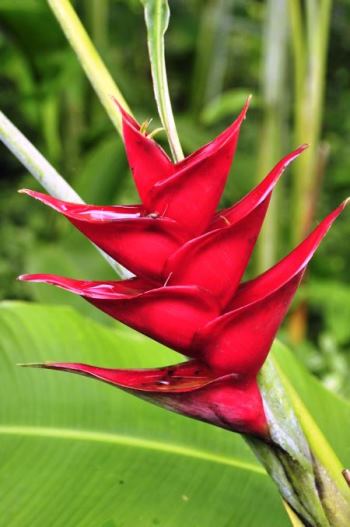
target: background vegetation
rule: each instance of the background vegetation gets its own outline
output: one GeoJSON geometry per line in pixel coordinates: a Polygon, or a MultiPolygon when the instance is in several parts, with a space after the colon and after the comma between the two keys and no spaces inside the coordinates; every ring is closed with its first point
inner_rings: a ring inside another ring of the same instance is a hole
{"type": "MultiPolygon", "coordinates": [[[[167,60],[170,86],[180,135],[185,152],[189,152],[207,141],[231,121],[250,92],[255,96],[243,131],[225,199],[226,205],[242,196],[282,155],[302,142],[312,141],[315,148],[313,168],[301,165],[287,172],[267,223],[263,243],[256,252],[249,273],[261,271],[292,248],[303,232],[350,193],[350,72],[348,68],[350,52],[350,7],[347,0],[336,0],[330,11],[330,19],[322,25],[317,11],[307,12],[308,6],[318,2],[301,2],[304,21],[304,69],[298,94],[298,58],[295,26],[287,1],[223,0],[175,0],[171,2],[172,23],[167,35],[167,60]],[[309,93],[302,88],[314,78],[316,91],[309,93]]],[[[133,203],[137,198],[130,180],[122,143],[99,103],[45,0],[0,0],[0,107],[34,143],[88,203],[133,203]]],[[[72,304],[83,313],[109,324],[109,320],[72,295],[49,288],[18,283],[14,278],[22,272],[55,272],[81,278],[102,279],[111,275],[112,271],[87,242],[63,220],[47,209],[16,193],[20,187],[36,188],[36,183],[5,148],[1,147],[0,164],[0,297],[6,299],[26,299],[55,304],[72,304]]],[[[298,355],[328,386],[342,394],[349,395],[350,343],[350,243],[350,214],[344,214],[320,249],[281,336],[293,346],[298,355]]],[[[73,3],[98,49],[140,121],[153,117],[152,128],[158,126],[149,70],[143,12],[138,0],[80,0],[73,3]]],[[[159,133],[158,140],[165,143],[165,138],[159,133]]]]}

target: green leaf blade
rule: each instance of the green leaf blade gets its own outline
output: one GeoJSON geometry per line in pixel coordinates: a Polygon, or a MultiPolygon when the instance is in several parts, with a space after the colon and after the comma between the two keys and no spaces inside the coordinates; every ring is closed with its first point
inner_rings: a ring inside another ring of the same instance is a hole
{"type": "Polygon", "coordinates": [[[0,468],[0,483],[3,495],[0,504],[0,514],[7,527],[54,525],[58,527],[164,526],[199,525],[204,527],[238,525],[245,527],[283,527],[289,523],[276,491],[240,437],[229,432],[170,413],[108,386],[88,379],[50,371],[17,367],[16,363],[49,360],[72,360],[119,367],[148,367],[179,361],[176,354],[149,340],[127,330],[112,330],[83,317],[70,308],[6,302],[0,309],[0,382],[7,401],[0,410],[0,432],[4,462],[0,468]]]}

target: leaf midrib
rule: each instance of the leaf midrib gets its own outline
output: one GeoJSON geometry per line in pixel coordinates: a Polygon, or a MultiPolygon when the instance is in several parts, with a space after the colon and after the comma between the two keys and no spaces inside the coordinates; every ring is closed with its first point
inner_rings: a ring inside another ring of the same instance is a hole
{"type": "Polygon", "coordinates": [[[4,425],[0,427],[0,435],[7,435],[29,437],[36,437],[57,439],[90,442],[98,442],[108,444],[121,445],[135,448],[139,448],[192,458],[250,471],[261,475],[265,475],[264,469],[257,465],[224,456],[216,455],[205,451],[171,443],[168,444],[143,438],[137,438],[125,435],[121,435],[102,432],[96,432],[85,430],[77,430],[66,428],[41,427],[4,425]]]}

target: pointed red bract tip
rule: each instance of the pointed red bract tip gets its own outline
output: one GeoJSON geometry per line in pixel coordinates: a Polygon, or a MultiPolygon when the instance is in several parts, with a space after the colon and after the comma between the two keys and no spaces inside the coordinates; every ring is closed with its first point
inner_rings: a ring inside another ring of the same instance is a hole
{"type": "Polygon", "coordinates": [[[216,137],[212,140],[195,151],[180,161],[175,165],[177,170],[182,169],[193,163],[198,161],[199,159],[204,158],[212,153],[219,148],[224,146],[227,141],[238,133],[243,122],[246,118],[247,110],[248,112],[251,96],[249,96],[246,101],[240,113],[236,119],[224,130],[216,137]]]}
{"type": "Polygon", "coordinates": [[[227,309],[234,309],[246,306],[266,295],[283,286],[286,282],[304,270],[322,241],[334,222],[345,208],[347,203],[344,201],[333,211],[322,220],[319,224],[298,246],[279,262],[274,266],[256,278],[241,285],[227,309]]]}
{"type": "Polygon", "coordinates": [[[20,189],[19,193],[28,195],[46,205],[59,212],[72,221],[88,222],[97,224],[104,223],[115,222],[128,219],[135,219],[143,217],[143,208],[139,205],[106,206],[92,205],[88,205],[84,203],[78,203],[62,200],[41,192],[35,191],[28,189],[20,189]]]}
{"type": "Polygon", "coordinates": [[[142,201],[148,212],[167,216],[175,220],[192,235],[203,232],[207,226],[220,200],[236,147],[241,124],[245,117],[249,102],[248,100],[241,113],[232,125],[211,142],[202,147],[179,163],[173,164],[166,154],[157,143],[140,132],[140,129],[132,125],[127,118],[123,118],[123,132],[127,156],[131,167],[136,185],[142,201]]]}
{"type": "Polygon", "coordinates": [[[119,103],[115,100],[122,117],[122,124],[124,143],[129,164],[139,196],[144,206],[149,212],[153,211],[152,203],[150,199],[149,194],[152,188],[157,182],[167,178],[175,171],[174,166],[167,154],[154,140],[141,132],[140,124],[123,109],[119,103]]]}
{"type": "Polygon", "coordinates": [[[17,278],[22,281],[41,283],[49,285],[54,285],[70,292],[84,296],[88,296],[92,299],[115,299],[131,297],[145,293],[154,287],[154,283],[136,277],[118,281],[99,281],[77,280],[63,277],[51,274],[23,274],[17,278]]]}
{"type": "Polygon", "coordinates": [[[211,221],[222,195],[235,153],[241,125],[243,119],[239,118],[229,129],[229,134],[225,132],[213,141],[188,158],[185,163],[178,164],[174,173],[166,179],[156,183],[152,189],[150,195],[152,206],[159,214],[164,214],[173,219],[193,236],[203,233],[207,228],[211,221]]]}
{"type": "Polygon", "coordinates": [[[350,201],[350,197],[347,198],[343,201],[341,205],[343,208],[343,210],[349,205],[350,201]]]}
{"type": "Polygon", "coordinates": [[[260,276],[242,285],[234,296],[227,308],[227,312],[209,323],[198,332],[193,342],[194,349],[201,350],[201,358],[215,370],[223,374],[228,372],[250,376],[255,376],[263,365],[280,325],[284,318],[302,278],[308,263],[326,234],[335,220],[344,209],[346,204],[344,201],[339,207],[329,214],[299,246],[272,268],[260,276]]]}
{"type": "Polygon", "coordinates": [[[128,370],[101,368],[79,363],[43,363],[38,367],[83,375],[94,378],[115,386],[155,404],[178,413],[210,423],[217,426],[241,433],[250,434],[264,438],[268,438],[268,427],[260,393],[255,379],[245,380],[237,379],[233,376],[218,377],[205,365],[198,361],[191,361],[172,366],[158,369],[138,370],[128,370]]]}
{"type": "Polygon", "coordinates": [[[151,283],[138,279],[131,279],[122,281],[106,282],[83,281],[49,274],[36,274],[32,275],[22,275],[21,280],[43,283],[56,286],[79,295],[100,309],[114,318],[140,332],[188,356],[192,356],[191,349],[192,340],[196,331],[219,314],[220,310],[217,300],[208,292],[195,286],[178,286],[154,288],[151,283]]]}
{"type": "Polygon", "coordinates": [[[140,128],[140,125],[136,120],[119,102],[114,96],[111,96],[112,99],[120,113],[123,120],[127,121],[128,123],[138,129],[140,128]]]}
{"type": "Polygon", "coordinates": [[[284,170],[309,145],[303,145],[283,158],[257,186],[232,207],[215,213],[232,163],[242,123],[245,118],[251,97],[250,95],[237,119],[214,139],[178,163],[173,163],[161,147],[149,136],[143,133],[143,127],[115,100],[121,116],[126,153],[142,204],[127,206],[98,206],[66,202],[41,193],[25,189],[20,191],[44,203],[62,214],[94,243],[136,275],[133,279],[118,281],[86,281],[45,274],[25,274],[18,278],[23,281],[41,282],[57,286],[81,296],[95,306],[119,321],[191,358],[188,362],[164,368],[143,370],[127,370],[104,368],[77,363],[55,363],[33,364],[28,366],[67,371],[99,379],[173,411],[231,430],[268,438],[268,426],[256,378],[301,280],[309,261],[332,224],[348,203],[348,199],[322,221],[301,244],[273,267],[255,279],[239,285],[247,266],[268,207],[273,190],[284,170]]]}
{"type": "Polygon", "coordinates": [[[197,361],[194,360],[167,367],[151,369],[123,369],[103,368],[80,363],[60,363],[48,362],[33,366],[47,369],[60,370],[81,374],[98,379],[121,388],[129,389],[144,392],[167,393],[184,393],[197,390],[218,380],[206,365],[197,361]]]}
{"type": "Polygon", "coordinates": [[[232,206],[227,209],[221,210],[216,214],[212,223],[210,226],[210,230],[235,224],[242,220],[245,217],[256,207],[270,195],[289,164],[295,160],[307,147],[307,145],[301,145],[300,147],[288,154],[278,162],[265,178],[254,188],[240,200],[232,206]]]}
{"type": "Polygon", "coordinates": [[[161,283],[163,268],[168,257],[174,252],[188,239],[188,234],[175,221],[165,217],[146,215],[140,205],[118,206],[102,206],[70,203],[41,193],[25,189],[21,191],[49,206],[66,217],[75,227],[106,253],[136,275],[161,283]]]}
{"type": "Polygon", "coordinates": [[[223,309],[227,305],[237,288],[248,264],[269,205],[271,194],[288,164],[298,156],[306,147],[302,146],[286,156],[279,162],[262,182],[230,209],[219,213],[215,222],[211,224],[210,231],[185,243],[172,255],[168,258],[164,270],[164,276],[169,278],[168,285],[183,284],[194,284],[207,289],[219,299],[223,309]]]}

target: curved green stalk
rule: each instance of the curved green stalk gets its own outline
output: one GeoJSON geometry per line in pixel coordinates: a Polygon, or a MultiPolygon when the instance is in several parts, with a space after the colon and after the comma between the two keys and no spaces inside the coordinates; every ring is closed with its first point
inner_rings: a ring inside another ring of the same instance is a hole
{"type": "Polygon", "coordinates": [[[167,135],[170,147],[174,161],[178,162],[184,158],[176,127],[172,109],[166,71],[164,41],[164,35],[168,26],[170,16],[170,12],[167,0],[141,0],[144,6],[148,40],[148,45],[153,83],[154,91],[160,118],[167,135]]]}
{"type": "Polygon", "coordinates": [[[121,119],[119,111],[118,112],[112,98],[116,99],[130,114],[130,110],[123,96],[103,62],[72,6],[69,0],[47,0],[69,42],[76,54],[83,68],[112,122],[121,135],[121,119]]]}
{"type": "Polygon", "coordinates": [[[312,416],[306,408],[301,399],[288,379],[276,361],[274,361],[274,366],[278,375],[282,382],[286,392],[293,406],[296,415],[300,423],[311,449],[316,455],[318,460],[328,472],[344,499],[348,501],[348,507],[350,495],[348,487],[342,474],[343,468],[338,458],[312,416]]]}
{"type": "MultiPolygon", "coordinates": [[[[46,189],[48,193],[57,198],[76,203],[84,203],[82,199],[68,183],[55,169],[34,146],[15,126],[0,110],[0,139],[5,145],[27,169],[42,186],[46,189]]],[[[126,278],[130,276],[127,271],[104,252],[97,248],[105,259],[120,276],[126,278]]]]}
{"type": "Polygon", "coordinates": [[[4,113],[0,111],[0,139],[5,145],[18,159],[44,188],[53,196],[62,199],[78,203],[84,203],[80,197],[68,183],[33,145],[5,115],[4,113]]]}
{"type": "Polygon", "coordinates": [[[253,438],[246,438],[249,444],[277,485],[283,498],[303,522],[314,527],[348,527],[350,520],[350,509],[349,490],[342,474],[342,467],[339,460],[314,420],[280,367],[276,354],[267,360],[259,375],[259,384],[270,429],[271,442],[266,442],[253,438]]]}

